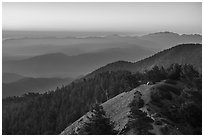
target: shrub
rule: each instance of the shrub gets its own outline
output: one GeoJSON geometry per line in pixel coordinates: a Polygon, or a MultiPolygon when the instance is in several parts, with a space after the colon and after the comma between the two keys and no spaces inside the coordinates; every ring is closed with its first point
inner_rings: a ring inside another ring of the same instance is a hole
{"type": "Polygon", "coordinates": [[[140,97],[138,101],[138,98],[135,94],[134,98],[130,104],[129,103],[130,111],[129,120],[127,124],[126,125],[127,129],[134,129],[135,132],[140,135],[143,135],[152,134],[148,131],[151,129],[153,129],[152,125],[150,124],[154,121],[150,118],[146,116],[148,115],[144,112],[138,109],[141,107],[143,107],[144,103],[144,102],[140,97]]]}

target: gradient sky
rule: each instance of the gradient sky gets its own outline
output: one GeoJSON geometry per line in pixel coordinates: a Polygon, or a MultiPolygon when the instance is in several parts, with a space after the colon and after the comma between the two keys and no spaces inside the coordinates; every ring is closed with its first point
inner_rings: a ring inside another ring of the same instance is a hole
{"type": "Polygon", "coordinates": [[[108,31],[141,32],[169,31],[172,31],[180,33],[201,33],[202,29],[202,3],[180,3],[175,3],[3,3],[2,9],[3,13],[3,23],[2,21],[3,30],[23,30],[46,31],[50,30],[55,31],[108,31]]]}

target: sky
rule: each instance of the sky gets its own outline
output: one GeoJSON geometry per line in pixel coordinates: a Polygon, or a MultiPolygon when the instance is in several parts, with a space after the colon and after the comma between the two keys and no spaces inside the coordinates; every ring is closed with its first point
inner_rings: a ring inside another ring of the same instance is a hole
{"type": "Polygon", "coordinates": [[[68,3],[39,2],[33,3],[32,2],[26,3],[21,2],[15,3],[5,3],[5,1],[2,5],[2,26],[3,30],[20,31],[108,31],[131,32],[140,32],[171,31],[179,33],[197,33],[201,34],[202,28],[202,2],[192,3],[194,2],[186,3],[177,3],[179,2],[171,3],[160,3],[156,2],[152,3],[147,2],[145,3],[140,3],[136,2],[132,3],[68,3]]]}

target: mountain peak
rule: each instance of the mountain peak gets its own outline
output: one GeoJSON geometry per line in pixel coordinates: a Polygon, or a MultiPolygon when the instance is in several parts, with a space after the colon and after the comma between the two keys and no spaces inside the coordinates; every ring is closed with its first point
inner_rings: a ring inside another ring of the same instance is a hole
{"type": "Polygon", "coordinates": [[[164,31],[162,32],[151,33],[143,36],[154,36],[167,35],[173,35],[178,36],[180,34],[168,31],[164,31]]]}

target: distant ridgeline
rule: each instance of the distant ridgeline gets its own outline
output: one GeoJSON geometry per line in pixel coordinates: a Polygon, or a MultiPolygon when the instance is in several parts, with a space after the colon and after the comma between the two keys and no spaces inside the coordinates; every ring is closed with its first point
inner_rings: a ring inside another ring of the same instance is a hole
{"type": "Polygon", "coordinates": [[[107,71],[111,71],[126,70],[132,72],[144,72],[145,70],[149,70],[153,68],[156,64],[158,66],[162,66],[165,68],[169,67],[170,65],[175,63],[182,64],[190,64],[194,66],[196,70],[202,73],[202,44],[183,44],[176,46],[157,53],[157,54],[154,55],[137,62],[133,63],[124,61],[120,61],[112,63],[109,64],[94,71],[86,77],[89,77],[98,73],[104,72],[107,71]]]}
{"type": "MultiPolygon", "coordinates": [[[[10,97],[3,99],[2,110],[2,134],[59,134],[67,127],[87,112],[88,112],[92,105],[96,103],[102,103],[115,96],[123,92],[128,91],[140,85],[149,81],[155,82],[167,79],[171,79],[184,82],[186,88],[194,90],[201,94],[202,83],[201,68],[202,53],[201,44],[183,44],[156,54],[153,56],[135,63],[119,62],[113,63],[101,68],[82,78],[68,85],[61,88],[58,88],[54,91],[50,91],[43,94],[33,93],[29,93],[25,94],[21,97],[10,97]],[[161,67],[163,62],[165,67],[161,67]],[[185,64],[192,64],[190,65],[183,65],[185,64]],[[148,71],[141,71],[146,70],[148,71]],[[138,73],[131,73],[136,72],[138,73]]],[[[198,130],[202,129],[198,126],[198,130]]]]}

